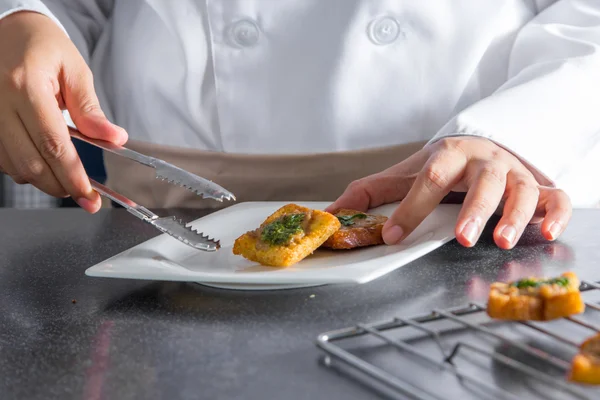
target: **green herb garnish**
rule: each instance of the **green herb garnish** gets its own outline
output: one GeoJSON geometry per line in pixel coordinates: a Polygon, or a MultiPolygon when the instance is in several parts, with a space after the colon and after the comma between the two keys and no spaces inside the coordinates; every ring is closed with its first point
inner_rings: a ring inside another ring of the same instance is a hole
{"type": "Polygon", "coordinates": [[[559,278],[554,278],[546,280],[540,280],[538,281],[528,278],[523,279],[512,283],[511,286],[519,288],[519,289],[531,287],[539,287],[543,285],[549,285],[556,284],[560,286],[566,287],[569,283],[569,279],[566,277],[557,277],[559,278]]]}
{"type": "Polygon", "coordinates": [[[301,225],[305,217],[305,214],[291,214],[289,215],[285,215],[265,226],[261,234],[261,240],[272,245],[280,245],[287,244],[290,240],[292,236],[302,231],[302,227],[301,225]]]}
{"type": "Polygon", "coordinates": [[[354,219],[363,219],[367,218],[367,215],[363,213],[357,213],[359,214],[349,215],[339,216],[337,217],[340,222],[343,226],[350,226],[354,224],[354,219]]]}

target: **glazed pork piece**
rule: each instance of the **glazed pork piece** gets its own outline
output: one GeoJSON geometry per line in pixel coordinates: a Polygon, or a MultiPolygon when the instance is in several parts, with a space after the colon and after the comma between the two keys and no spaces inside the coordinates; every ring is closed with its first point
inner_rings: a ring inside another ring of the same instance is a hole
{"type": "Polygon", "coordinates": [[[382,237],[382,230],[383,226],[387,220],[387,217],[378,215],[369,214],[354,210],[342,209],[333,214],[339,219],[341,226],[339,230],[329,237],[322,247],[338,250],[341,249],[347,250],[362,247],[385,244],[382,237]]]}

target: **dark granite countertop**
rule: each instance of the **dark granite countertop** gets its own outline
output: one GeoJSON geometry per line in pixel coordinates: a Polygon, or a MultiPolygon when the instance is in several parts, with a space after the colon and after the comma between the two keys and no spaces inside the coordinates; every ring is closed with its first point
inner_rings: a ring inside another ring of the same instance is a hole
{"type": "MultiPolygon", "coordinates": [[[[347,285],[265,292],[244,292],[213,289],[196,284],[91,278],[84,275],[84,269],[156,235],[155,231],[122,210],[104,210],[92,217],[79,210],[22,211],[2,209],[0,215],[0,399],[360,399],[376,397],[378,393],[319,363],[322,354],[315,345],[316,336],[324,331],[351,326],[357,322],[372,322],[398,315],[409,316],[426,312],[434,308],[457,306],[486,295],[485,282],[507,278],[524,272],[553,274],[572,269],[584,279],[600,281],[599,210],[577,210],[561,242],[547,244],[532,227],[514,251],[501,251],[494,246],[488,229],[479,245],[472,249],[465,249],[452,242],[432,253],[376,281],[362,285],[347,285]]],[[[179,213],[189,220],[202,212],[179,213]]]]}

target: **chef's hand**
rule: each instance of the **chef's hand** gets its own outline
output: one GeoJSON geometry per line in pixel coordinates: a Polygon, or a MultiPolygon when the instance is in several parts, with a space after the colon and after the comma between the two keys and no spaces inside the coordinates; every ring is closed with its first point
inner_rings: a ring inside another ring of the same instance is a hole
{"type": "Polygon", "coordinates": [[[443,139],[421,150],[406,160],[384,171],[353,182],[336,202],[327,209],[331,212],[343,208],[363,210],[402,200],[383,228],[383,237],[386,243],[394,244],[403,240],[423,221],[450,192],[467,192],[455,227],[456,239],[463,245],[469,247],[476,243],[486,222],[499,207],[503,207],[502,217],[495,228],[494,239],[499,248],[510,249],[516,244],[528,223],[541,223],[541,232],[546,239],[554,240],[561,234],[570,219],[572,210],[568,196],[561,190],[540,186],[529,170],[512,154],[486,139],[475,137],[454,137],[443,139]]]}
{"type": "Polygon", "coordinates": [[[92,74],[76,48],[63,31],[48,17],[33,12],[20,12],[0,20],[0,170],[11,176],[18,183],[30,183],[54,197],[66,197],[70,195],[83,208],[90,212],[98,211],[101,203],[99,195],[93,190],[68,132],[61,110],[68,109],[72,118],[80,131],[91,137],[122,144],[128,139],[126,133],[109,122],[101,111],[94,88],[92,74]]]}

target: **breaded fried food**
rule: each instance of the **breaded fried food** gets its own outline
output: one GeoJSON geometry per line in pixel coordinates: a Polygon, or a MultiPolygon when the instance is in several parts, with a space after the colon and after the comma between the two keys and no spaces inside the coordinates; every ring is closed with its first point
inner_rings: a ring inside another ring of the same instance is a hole
{"type": "Polygon", "coordinates": [[[383,226],[387,220],[387,217],[378,215],[369,214],[354,210],[346,209],[341,209],[334,214],[339,220],[341,224],[341,228],[332,235],[322,246],[323,248],[340,249],[347,249],[384,244],[382,236],[382,230],[383,226]]]}
{"type": "Polygon", "coordinates": [[[233,248],[233,253],[244,257],[249,260],[268,266],[285,267],[295,264],[311,254],[319,247],[335,232],[340,228],[341,224],[339,220],[331,214],[323,211],[314,210],[294,204],[288,204],[278,210],[270,216],[255,230],[248,232],[236,239],[233,248]]]}
{"type": "Polygon", "coordinates": [[[579,352],[573,359],[571,369],[569,373],[568,379],[574,382],[597,385],[600,385],[600,334],[597,334],[587,339],[581,344],[579,352]]]}
{"type": "Polygon", "coordinates": [[[506,283],[498,282],[491,284],[487,308],[487,312],[490,317],[505,320],[519,320],[546,321],[584,312],[585,306],[579,290],[580,282],[576,275],[572,272],[567,272],[558,277],[549,279],[543,278],[526,278],[518,281],[506,283]]]}

